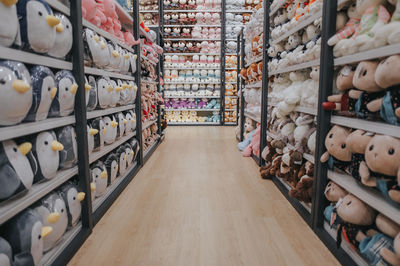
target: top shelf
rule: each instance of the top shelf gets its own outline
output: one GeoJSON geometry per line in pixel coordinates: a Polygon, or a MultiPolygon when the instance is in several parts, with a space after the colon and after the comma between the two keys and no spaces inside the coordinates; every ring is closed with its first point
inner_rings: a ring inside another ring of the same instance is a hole
{"type": "Polygon", "coordinates": [[[226,13],[253,13],[253,11],[251,10],[226,10],[226,13]]]}
{"type": "Polygon", "coordinates": [[[280,0],[276,6],[275,7],[275,8],[271,10],[269,15],[270,17],[274,15],[279,9],[282,5],[286,3],[286,0],[280,0]]]}
{"type": "Polygon", "coordinates": [[[164,12],[178,12],[183,13],[181,12],[194,13],[204,12],[215,13],[222,13],[222,11],[220,10],[168,10],[164,9],[164,12]]]}
{"type": "Polygon", "coordinates": [[[53,8],[63,13],[68,16],[70,16],[70,9],[59,1],[57,0],[46,0],[47,3],[53,8]]]}

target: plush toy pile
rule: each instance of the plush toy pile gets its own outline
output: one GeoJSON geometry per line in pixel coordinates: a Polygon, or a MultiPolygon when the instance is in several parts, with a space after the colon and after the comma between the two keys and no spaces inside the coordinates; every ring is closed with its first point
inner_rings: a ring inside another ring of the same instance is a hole
{"type": "Polygon", "coordinates": [[[219,84],[184,84],[186,85],[180,84],[168,84],[164,86],[164,96],[167,97],[179,97],[184,98],[185,96],[188,97],[204,97],[208,98],[213,97],[219,97],[220,95],[220,89],[219,84]]]}
{"type": "Polygon", "coordinates": [[[151,84],[143,83],[141,86],[141,90],[142,96],[141,94],[142,114],[142,123],[145,123],[149,121],[153,121],[157,119],[157,107],[158,105],[163,103],[164,101],[161,94],[157,90],[157,85],[155,84],[151,84]]]}
{"type": "MultiPolygon", "coordinates": [[[[167,53],[179,53],[177,52],[186,53],[191,53],[214,54],[220,54],[221,45],[221,41],[200,41],[202,40],[191,41],[179,40],[181,41],[170,40],[166,40],[164,43],[164,51],[167,53]]],[[[199,38],[202,39],[204,38],[199,38]]],[[[236,45],[235,48],[236,50],[236,45]]]]}
{"type": "MultiPolygon", "coordinates": [[[[165,38],[173,39],[176,38],[182,38],[205,39],[221,39],[221,30],[220,28],[208,27],[194,26],[196,27],[165,27],[164,30],[164,34],[165,38]]],[[[216,25],[221,23],[218,18],[218,20],[210,21],[211,24],[205,24],[208,25],[216,25]]],[[[187,43],[187,49],[191,48],[190,47],[189,43],[187,43]]]]}
{"type": "Polygon", "coordinates": [[[225,111],[225,122],[228,123],[236,123],[237,121],[237,111],[225,111]]]}
{"type": "MultiPolygon", "coordinates": [[[[254,9],[252,14],[249,19],[249,20],[244,29],[245,49],[245,58],[246,62],[253,62],[262,55],[263,38],[263,30],[264,10],[261,4],[257,4],[254,9]]],[[[236,50],[236,42],[230,42],[226,45],[234,51],[236,50]]]]}
{"type": "Polygon", "coordinates": [[[221,1],[219,0],[165,0],[163,1],[165,10],[195,10],[199,11],[204,10],[221,10],[221,1]]]}
{"type": "Polygon", "coordinates": [[[237,59],[238,59],[236,55],[233,55],[229,56],[225,56],[225,67],[228,68],[232,68],[236,69],[237,67],[237,59]]]}
{"type": "Polygon", "coordinates": [[[220,109],[220,105],[219,100],[215,99],[201,98],[170,98],[169,100],[165,101],[165,107],[167,110],[170,109],[177,109],[175,110],[184,109],[214,109],[218,110],[220,109]]]}
{"type": "MultiPolygon", "coordinates": [[[[219,56],[208,55],[196,55],[191,56],[187,56],[181,55],[182,56],[175,55],[171,56],[166,54],[165,58],[164,65],[167,70],[171,70],[175,68],[182,69],[193,69],[191,70],[197,69],[201,70],[202,69],[210,69],[219,70],[221,61],[219,56]]],[[[196,72],[196,76],[193,76],[194,78],[199,77],[197,74],[201,74],[196,72]]],[[[172,74],[170,73],[164,77],[166,78],[172,74]]],[[[189,72],[190,75],[195,73],[189,72]]],[[[174,77],[169,77],[172,78],[174,77]]]]}
{"type": "Polygon", "coordinates": [[[144,24],[148,26],[153,25],[151,26],[160,24],[159,23],[159,18],[157,13],[148,13],[144,11],[141,11],[144,13],[139,15],[141,15],[141,19],[144,23],[144,24]]]}
{"type": "MultiPolygon", "coordinates": [[[[216,69],[212,68],[213,69],[202,68],[204,69],[187,70],[172,70],[166,69],[164,76],[166,82],[169,83],[209,83],[211,84],[220,82],[221,74],[220,69],[216,69]]],[[[180,68],[185,69],[185,67],[180,68]]]]}
{"type": "Polygon", "coordinates": [[[139,10],[141,11],[145,11],[152,10],[150,11],[157,10],[158,10],[158,0],[139,0],[139,10]]]}
{"type": "Polygon", "coordinates": [[[214,111],[209,115],[207,116],[203,114],[207,112],[202,112],[200,116],[198,111],[166,111],[166,118],[168,122],[183,123],[194,123],[198,122],[202,123],[209,122],[219,123],[220,121],[220,116],[218,111],[214,111]]]}

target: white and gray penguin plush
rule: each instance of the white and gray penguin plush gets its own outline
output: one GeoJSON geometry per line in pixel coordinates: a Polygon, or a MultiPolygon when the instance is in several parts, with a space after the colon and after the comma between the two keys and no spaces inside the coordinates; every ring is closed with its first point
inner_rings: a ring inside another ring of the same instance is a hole
{"type": "Polygon", "coordinates": [[[68,219],[68,228],[71,228],[77,225],[81,215],[81,203],[84,199],[85,197],[85,193],[83,192],[79,192],[79,187],[75,184],[71,182],[69,182],[65,184],[60,188],[60,194],[62,197],[65,203],[67,211],[68,219]]]}
{"type": "Polygon", "coordinates": [[[123,113],[121,112],[117,114],[116,117],[118,125],[117,129],[117,138],[120,138],[124,136],[125,132],[125,126],[126,126],[128,122],[125,117],[123,113]]]}
{"type": "Polygon", "coordinates": [[[4,238],[0,237],[0,265],[5,266],[9,266],[13,265],[12,250],[11,246],[10,245],[4,238]]]}
{"type": "Polygon", "coordinates": [[[115,142],[117,135],[117,128],[118,124],[116,121],[115,117],[113,115],[111,116],[107,116],[103,118],[103,121],[105,125],[105,131],[104,140],[106,144],[111,144],[115,142]]]}
{"type": "Polygon", "coordinates": [[[100,45],[100,37],[90,29],[89,28],[85,28],[83,32],[84,48],[84,63],[86,66],[90,66],[94,65],[97,66],[101,65],[100,62],[101,58],[100,45]]]}
{"type": "Polygon", "coordinates": [[[120,98],[120,94],[122,90],[122,87],[118,86],[117,82],[115,80],[111,79],[109,80],[110,84],[113,89],[111,94],[112,94],[111,102],[110,107],[115,107],[119,102],[120,98]]]}
{"type": "Polygon", "coordinates": [[[119,165],[119,175],[121,176],[125,174],[127,169],[127,164],[128,156],[126,153],[126,149],[124,145],[122,145],[117,149],[116,154],[118,159],[119,165]]]}
{"type": "Polygon", "coordinates": [[[57,72],[55,76],[56,83],[57,89],[58,87],[57,93],[53,101],[50,109],[49,116],[53,117],[60,116],[68,116],[74,111],[75,97],[78,87],[74,77],[70,71],[66,70],[62,70],[57,72]]]}
{"type": "Polygon", "coordinates": [[[29,208],[10,220],[4,225],[1,228],[0,234],[11,246],[14,258],[22,257],[24,262],[31,262],[28,264],[21,264],[24,265],[38,265],[43,255],[43,240],[52,233],[52,227],[47,226],[43,226],[40,216],[35,210],[29,208]]]}
{"type": "Polygon", "coordinates": [[[90,155],[93,151],[95,147],[95,134],[96,136],[99,132],[99,130],[92,128],[90,124],[87,126],[88,148],[88,154],[90,155]]]}
{"type": "Polygon", "coordinates": [[[45,252],[49,250],[58,244],[63,236],[67,229],[68,223],[68,216],[65,202],[61,195],[57,193],[52,193],[43,198],[39,201],[37,206],[35,207],[35,211],[40,215],[42,224],[45,226],[49,226],[53,229],[50,235],[44,239],[43,248],[45,252]]]}
{"type": "Polygon", "coordinates": [[[56,27],[60,22],[59,18],[55,17],[49,5],[44,0],[19,0],[17,4],[17,10],[19,21],[22,46],[25,49],[32,50],[38,53],[47,53],[54,46],[56,38],[56,27]]]}
{"type": "MultiPolygon", "coordinates": [[[[100,161],[99,161],[93,165],[90,170],[91,176],[91,182],[95,184],[96,188],[95,194],[95,198],[102,196],[106,191],[108,183],[108,177],[106,168],[104,164],[100,161]]],[[[93,196],[92,194],[92,198],[93,200],[93,196]]]]}
{"type": "Polygon", "coordinates": [[[32,144],[28,142],[23,143],[19,145],[13,140],[2,141],[0,145],[0,201],[6,200],[12,196],[22,192],[25,192],[29,190],[33,184],[34,176],[37,170],[37,164],[31,152],[32,144]]]}
{"type": "Polygon", "coordinates": [[[107,45],[109,51],[110,57],[110,61],[108,67],[107,65],[107,69],[113,71],[118,70],[118,68],[122,59],[122,58],[119,52],[119,48],[117,44],[113,42],[109,41],[107,45]]]}
{"type": "Polygon", "coordinates": [[[72,29],[72,25],[68,17],[63,14],[59,13],[54,14],[60,21],[60,22],[56,27],[56,32],[55,43],[53,47],[49,50],[48,54],[51,56],[58,58],[62,58],[62,59],[66,58],[72,47],[73,42],[72,29]]]}
{"type": "Polygon", "coordinates": [[[29,112],[25,118],[25,121],[41,121],[47,118],[48,116],[51,104],[57,93],[57,89],[55,81],[55,77],[52,71],[48,67],[40,66],[35,66],[30,70],[30,74],[32,85],[33,94],[32,105],[29,112]]]}
{"type": "Polygon", "coordinates": [[[130,166],[132,166],[135,153],[132,148],[130,144],[128,143],[127,143],[124,145],[125,153],[127,156],[126,162],[127,166],[127,170],[130,166]]]}
{"type": "Polygon", "coordinates": [[[135,161],[139,152],[140,148],[140,147],[136,138],[133,138],[130,142],[130,144],[134,153],[133,161],[135,161]]]}
{"type": "Polygon", "coordinates": [[[31,141],[33,145],[32,152],[35,157],[37,162],[38,170],[36,174],[34,179],[34,183],[45,181],[53,179],[56,175],[59,167],[60,159],[59,152],[63,151],[64,147],[57,139],[56,134],[52,131],[44,131],[34,136],[31,141]]]}
{"type": "Polygon", "coordinates": [[[114,88],[112,86],[108,77],[101,77],[97,79],[97,92],[98,102],[99,108],[103,109],[107,108],[111,106],[114,88]]]}
{"type": "Polygon", "coordinates": [[[107,157],[105,161],[104,160],[104,165],[105,165],[108,177],[108,184],[112,184],[118,176],[119,170],[119,164],[118,157],[116,153],[110,153],[107,157]]]}
{"type": "Polygon", "coordinates": [[[6,126],[18,124],[27,116],[32,104],[32,95],[31,80],[29,72],[23,63],[12,61],[4,61],[0,60],[0,89],[2,93],[0,99],[0,126],[6,126]]]}
{"type": "Polygon", "coordinates": [[[125,82],[127,81],[123,81],[119,79],[117,81],[118,88],[119,86],[121,89],[120,94],[120,98],[118,102],[119,105],[125,105],[129,103],[130,98],[129,89],[128,91],[129,85],[125,82]]]}
{"type": "Polygon", "coordinates": [[[103,148],[104,146],[104,137],[107,132],[104,122],[102,119],[103,118],[95,118],[91,123],[91,128],[98,130],[98,134],[95,134],[94,137],[94,151],[97,151],[103,148]]]}
{"type": "Polygon", "coordinates": [[[133,125],[133,121],[132,123],[133,118],[131,114],[132,113],[126,112],[125,115],[125,119],[127,120],[127,124],[125,126],[125,134],[127,135],[133,131],[132,127],[133,125]]]}
{"type": "Polygon", "coordinates": [[[0,1],[0,34],[1,38],[0,39],[0,46],[10,47],[16,40],[19,28],[19,23],[17,14],[17,10],[16,6],[17,0],[13,0],[11,1],[0,1]]]}
{"type": "Polygon", "coordinates": [[[133,110],[129,110],[128,113],[130,113],[130,114],[132,118],[131,120],[132,128],[133,131],[136,130],[136,124],[137,126],[136,119],[136,114],[133,110]]]}
{"type": "Polygon", "coordinates": [[[86,93],[86,100],[87,110],[90,111],[95,110],[97,106],[98,101],[97,94],[97,83],[95,78],[93,77],[95,76],[89,76],[85,78],[87,80],[85,85],[86,93]],[[90,87],[90,89],[86,89],[87,85],[91,86],[90,87]]]}
{"type": "Polygon", "coordinates": [[[64,149],[60,151],[59,150],[60,162],[60,168],[63,169],[67,169],[71,168],[76,165],[77,161],[77,145],[75,129],[71,126],[67,126],[57,131],[57,138],[59,142],[63,145],[64,149]]]}

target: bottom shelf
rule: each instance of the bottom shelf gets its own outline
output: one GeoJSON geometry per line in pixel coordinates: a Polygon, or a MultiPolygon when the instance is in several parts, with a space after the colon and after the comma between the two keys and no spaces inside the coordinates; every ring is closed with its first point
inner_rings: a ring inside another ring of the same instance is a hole
{"type": "MultiPolygon", "coordinates": [[[[277,177],[278,180],[285,186],[288,191],[289,192],[292,188],[293,187],[284,180],[284,179],[277,177]]],[[[310,203],[306,203],[301,201],[297,201],[308,211],[311,215],[311,205],[310,203]]],[[[293,198],[291,199],[298,200],[294,198],[293,198]]]]}
{"type": "Polygon", "coordinates": [[[252,156],[253,160],[258,164],[256,165],[260,165],[260,158],[252,153],[251,158],[252,156]]]}
{"type": "Polygon", "coordinates": [[[224,125],[232,126],[236,126],[238,124],[235,122],[225,122],[224,125]]]}
{"type": "Polygon", "coordinates": [[[153,145],[149,148],[146,148],[148,149],[144,151],[143,157],[143,161],[144,163],[147,162],[147,161],[150,157],[157,147],[159,143],[160,139],[157,139],[153,145]]]}
{"type": "Polygon", "coordinates": [[[181,125],[220,125],[220,122],[169,122],[168,125],[172,126],[181,125]]]}

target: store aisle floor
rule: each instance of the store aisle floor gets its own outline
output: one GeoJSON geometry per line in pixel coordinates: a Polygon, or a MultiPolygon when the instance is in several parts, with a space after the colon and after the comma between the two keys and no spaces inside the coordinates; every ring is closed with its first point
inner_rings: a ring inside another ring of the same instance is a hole
{"type": "Polygon", "coordinates": [[[233,127],[169,127],[166,139],[156,151],[150,160],[125,190],[95,228],[93,233],[72,260],[70,265],[140,265],[147,266],[158,265],[184,266],[285,265],[339,265],[333,256],[314,234],[271,181],[262,180],[259,176],[258,168],[252,159],[242,157],[237,150],[233,127]]]}

